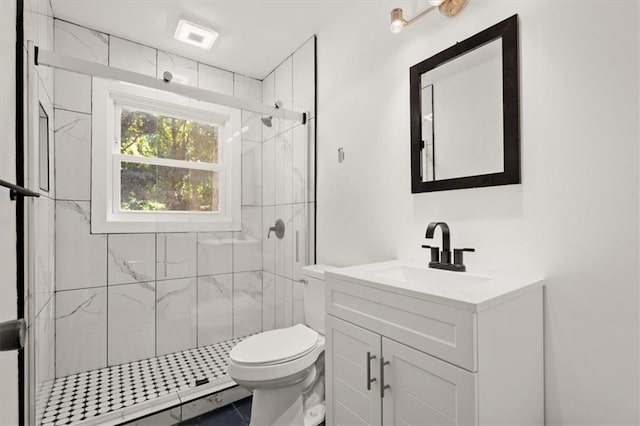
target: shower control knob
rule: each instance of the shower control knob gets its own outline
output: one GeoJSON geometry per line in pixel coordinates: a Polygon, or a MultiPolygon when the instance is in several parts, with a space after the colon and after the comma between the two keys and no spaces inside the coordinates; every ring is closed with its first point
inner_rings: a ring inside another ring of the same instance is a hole
{"type": "Polygon", "coordinates": [[[270,227],[268,233],[267,238],[270,238],[271,232],[275,232],[275,234],[278,239],[282,239],[284,237],[285,233],[285,225],[283,220],[282,219],[278,219],[275,224],[274,226],[270,227]]]}

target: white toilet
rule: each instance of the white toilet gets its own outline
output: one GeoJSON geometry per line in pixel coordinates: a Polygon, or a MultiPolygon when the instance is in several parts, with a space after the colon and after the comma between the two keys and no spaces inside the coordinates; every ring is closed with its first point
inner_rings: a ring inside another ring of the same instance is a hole
{"type": "Polygon", "coordinates": [[[306,325],[299,324],[291,327],[263,332],[249,337],[235,346],[229,354],[228,374],[237,383],[253,391],[253,397],[250,426],[288,425],[295,426],[315,426],[324,421],[325,406],[324,391],[324,317],[325,313],[324,298],[324,271],[332,268],[324,265],[313,265],[303,268],[303,274],[306,282],[303,287],[304,312],[306,325]]]}

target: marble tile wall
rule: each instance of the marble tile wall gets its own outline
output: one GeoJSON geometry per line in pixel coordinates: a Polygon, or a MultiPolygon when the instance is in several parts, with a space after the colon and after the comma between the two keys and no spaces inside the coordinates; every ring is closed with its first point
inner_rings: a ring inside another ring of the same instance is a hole
{"type": "Polygon", "coordinates": [[[310,119],[308,125],[282,120],[273,120],[273,127],[263,129],[262,158],[263,206],[263,235],[280,218],[285,224],[285,234],[283,238],[263,238],[263,328],[268,329],[284,327],[304,322],[303,297],[301,283],[303,266],[315,263],[314,227],[315,223],[315,185],[314,180],[315,158],[315,37],[305,43],[263,80],[263,103],[272,105],[277,101],[282,102],[284,107],[307,112],[310,119]]]}
{"type": "MultiPolygon", "coordinates": [[[[55,126],[55,164],[57,197],[51,202],[52,228],[57,232],[55,247],[56,285],[56,376],[62,376],[92,368],[99,368],[214,343],[262,330],[262,232],[262,136],[260,116],[244,111],[242,116],[244,131],[242,142],[243,179],[242,198],[243,225],[241,232],[195,233],[122,234],[98,235],[90,232],[91,132],[91,80],[76,74],[56,71],[55,126]],[[233,319],[242,325],[234,334],[233,319]],[[92,344],[82,345],[84,339],[92,344]]],[[[262,100],[262,82],[66,22],[55,20],[55,51],[152,76],[168,71],[174,75],[174,81],[249,99],[262,100]]]]}
{"type": "MultiPolygon", "coordinates": [[[[314,208],[310,163],[306,157],[314,154],[311,127],[276,121],[271,129],[263,127],[260,114],[242,111],[242,230],[237,232],[118,234],[90,234],[91,80],[71,73],[56,72],[55,122],[56,136],[55,152],[56,188],[55,212],[56,252],[56,377],[210,344],[303,321],[299,268],[314,260],[307,231],[314,208]],[[274,223],[276,215],[285,218],[287,229],[285,240],[266,239],[268,228],[274,223]],[[79,345],[84,338],[92,345],[79,345]]],[[[173,73],[174,81],[244,98],[262,101],[279,96],[289,109],[295,104],[313,108],[315,87],[314,64],[315,40],[310,40],[264,80],[274,90],[265,92],[263,82],[66,22],[55,20],[55,51],[153,76],[161,76],[165,70],[173,73]]]]}
{"type": "MultiPolygon", "coordinates": [[[[27,319],[30,331],[27,349],[29,371],[28,378],[29,394],[29,422],[39,424],[42,420],[43,410],[55,377],[55,311],[56,307],[55,290],[55,189],[53,156],[54,146],[54,106],[53,71],[46,67],[39,67],[35,76],[39,101],[49,118],[49,190],[40,189],[41,198],[29,200],[27,208],[33,208],[33,216],[27,223],[28,229],[33,232],[34,238],[33,256],[35,273],[27,282],[27,319]]],[[[53,50],[53,31],[54,21],[51,5],[48,0],[25,0],[24,5],[24,47],[26,52],[28,41],[32,41],[43,49],[53,50]]],[[[40,176],[41,185],[37,183],[33,186],[46,188],[45,184],[47,176],[40,176]]]]}

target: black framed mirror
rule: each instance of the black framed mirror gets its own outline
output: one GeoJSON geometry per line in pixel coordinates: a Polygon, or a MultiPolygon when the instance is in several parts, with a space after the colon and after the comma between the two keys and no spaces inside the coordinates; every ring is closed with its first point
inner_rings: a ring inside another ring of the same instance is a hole
{"type": "Polygon", "coordinates": [[[519,59],[518,48],[518,16],[515,15],[411,67],[410,72],[411,156],[412,193],[514,184],[520,183],[519,59]]]}

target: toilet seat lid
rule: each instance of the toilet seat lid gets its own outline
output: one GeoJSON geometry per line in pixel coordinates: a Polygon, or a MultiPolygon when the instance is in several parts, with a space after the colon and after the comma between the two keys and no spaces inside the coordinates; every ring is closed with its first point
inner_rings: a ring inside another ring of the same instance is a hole
{"type": "Polygon", "coordinates": [[[269,364],[280,363],[300,357],[312,350],[317,344],[319,334],[310,328],[300,324],[291,327],[263,332],[249,337],[236,345],[231,351],[229,356],[234,362],[246,364],[269,364]]]}

